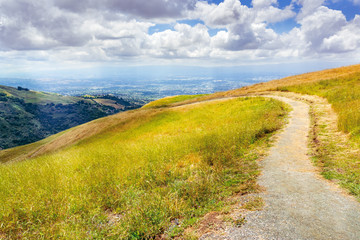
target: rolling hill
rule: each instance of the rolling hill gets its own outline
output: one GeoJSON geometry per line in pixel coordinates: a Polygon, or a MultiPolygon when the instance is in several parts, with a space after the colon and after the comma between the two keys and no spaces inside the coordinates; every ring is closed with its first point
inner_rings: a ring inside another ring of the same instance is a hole
{"type": "MultiPolygon", "coordinates": [[[[359,119],[358,102],[360,98],[360,65],[356,65],[295,76],[230,91],[201,96],[175,96],[156,101],[142,108],[105,117],[78,126],[31,144],[0,151],[0,158],[3,163],[0,167],[0,223],[0,238],[11,239],[18,238],[103,239],[153,239],[162,236],[170,237],[182,236],[184,229],[197,223],[200,217],[211,211],[221,211],[230,203],[226,200],[235,194],[253,193],[259,190],[256,181],[260,171],[257,161],[270,144],[269,137],[284,125],[289,108],[282,102],[274,99],[253,96],[265,93],[284,93],[293,92],[319,96],[328,100],[338,116],[338,130],[348,134],[347,141],[359,150],[359,119]]],[[[326,141],[317,143],[317,151],[313,156],[327,178],[336,179],[356,196],[360,196],[360,170],[356,167],[360,159],[359,155],[347,155],[342,151],[337,155],[325,154],[334,149],[326,141]]]]}
{"type": "Polygon", "coordinates": [[[20,87],[16,88],[0,86],[0,149],[4,149],[34,142],[77,125],[124,110],[136,108],[138,106],[120,99],[110,99],[110,97],[105,96],[101,98],[88,98],[64,96],[58,94],[32,91],[28,89],[20,87]]]}
{"type": "Polygon", "coordinates": [[[225,205],[224,198],[238,192],[244,193],[256,191],[257,187],[254,180],[258,174],[256,160],[261,152],[261,147],[268,145],[268,136],[281,127],[287,111],[285,105],[279,101],[260,98],[234,98],[194,104],[179,107],[151,108],[130,111],[102,118],[76,127],[36,143],[6,150],[0,152],[0,158],[8,162],[0,167],[0,222],[7,223],[0,226],[0,236],[30,238],[34,239],[39,238],[41,233],[44,238],[113,238],[137,239],[155,237],[171,226],[174,219],[181,219],[182,228],[174,228],[170,234],[175,236],[205,213],[225,205]],[[23,159],[27,161],[15,162],[23,159]]]}

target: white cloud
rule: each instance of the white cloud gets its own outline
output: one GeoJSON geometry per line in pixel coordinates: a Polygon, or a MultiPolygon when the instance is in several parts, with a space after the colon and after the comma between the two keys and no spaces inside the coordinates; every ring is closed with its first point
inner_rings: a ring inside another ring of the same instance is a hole
{"type": "Polygon", "coordinates": [[[126,0],[122,1],[110,0],[99,1],[91,0],[78,1],[62,0],[16,0],[0,0],[0,47],[1,55],[12,59],[23,58],[32,61],[131,61],[149,61],[163,59],[184,59],[184,63],[189,59],[215,59],[221,61],[243,61],[261,59],[281,59],[315,57],[327,54],[355,53],[360,47],[360,16],[349,22],[341,12],[324,7],[324,0],[293,0],[290,5],[280,9],[277,0],[252,0],[253,7],[244,6],[239,0],[226,0],[218,5],[204,1],[186,0],[126,0]],[[295,27],[287,33],[279,34],[270,27],[274,23],[282,22],[293,17],[301,27],[295,27]],[[168,24],[174,28],[152,34],[148,33],[149,28],[160,22],[168,24]],[[193,26],[177,23],[177,20],[200,20],[204,23],[193,26]],[[298,16],[293,9],[295,3],[303,6],[298,16]],[[222,29],[212,37],[207,31],[212,28],[222,29]]]}
{"type": "Polygon", "coordinates": [[[256,14],[257,14],[257,21],[259,22],[263,22],[272,23],[281,22],[294,17],[296,16],[296,13],[292,10],[292,6],[290,5],[282,9],[281,9],[271,6],[264,8],[259,9],[256,14]]]}
{"type": "Polygon", "coordinates": [[[325,1],[326,0],[293,0],[294,3],[301,4],[302,6],[300,13],[298,14],[297,18],[301,20],[303,18],[314,13],[317,9],[319,7],[323,5],[325,1]]]}
{"type": "Polygon", "coordinates": [[[150,55],[157,57],[175,58],[184,57],[189,57],[191,58],[208,56],[209,52],[210,38],[206,26],[199,24],[193,27],[186,24],[175,24],[174,31],[168,30],[161,32],[155,33],[148,37],[148,41],[146,45],[147,50],[150,55]]]}
{"type": "Polygon", "coordinates": [[[346,25],[339,31],[333,35],[327,38],[325,38],[322,46],[322,50],[328,52],[336,53],[354,51],[360,49],[360,17],[358,14],[350,24],[346,25]]]}
{"type": "Polygon", "coordinates": [[[277,4],[278,3],[277,0],[252,0],[252,4],[254,8],[265,8],[269,7],[274,4],[277,4]]]}
{"type": "Polygon", "coordinates": [[[229,27],[227,32],[221,31],[216,35],[212,39],[212,46],[214,47],[223,49],[231,51],[238,51],[248,49],[256,49],[267,44],[269,47],[275,39],[276,41],[277,35],[275,32],[270,29],[266,29],[264,24],[254,24],[249,25],[243,24],[235,24],[229,27]]]}
{"type": "Polygon", "coordinates": [[[294,16],[296,14],[291,10],[291,6],[289,6],[284,9],[279,9],[269,5],[278,3],[275,1],[253,1],[254,8],[249,8],[241,3],[239,0],[226,0],[218,5],[202,2],[198,2],[196,6],[196,16],[203,20],[207,26],[215,28],[226,28],[228,31],[221,31],[211,39],[212,47],[230,51],[239,51],[247,49],[256,49],[262,46],[266,48],[274,47],[276,45],[277,35],[273,30],[268,28],[264,22],[271,23],[284,20],[294,16]]]}
{"type": "Polygon", "coordinates": [[[241,4],[239,0],[226,0],[218,5],[213,4],[209,4],[201,1],[196,3],[196,11],[194,16],[203,20],[207,26],[215,28],[219,27],[219,28],[227,26],[233,24],[240,24],[249,23],[253,22],[255,17],[251,10],[246,6],[241,4]]]}
{"type": "Polygon", "coordinates": [[[335,34],[341,30],[343,26],[347,24],[345,16],[341,12],[336,10],[332,10],[326,7],[322,6],[318,7],[316,11],[300,20],[301,28],[302,39],[310,45],[308,50],[316,52],[320,50],[324,39],[329,37],[335,34]]]}
{"type": "Polygon", "coordinates": [[[58,7],[72,12],[81,13],[88,11],[90,9],[104,11],[116,12],[124,14],[130,14],[134,16],[147,19],[168,17],[172,18],[181,16],[187,10],[193,9],[196,2],[195,0],[145,0],[147,1],[139,0],[101,0],[103,1],[89,0],[74,1],[72,0],[54,0],[54,5],[58,7]]]}

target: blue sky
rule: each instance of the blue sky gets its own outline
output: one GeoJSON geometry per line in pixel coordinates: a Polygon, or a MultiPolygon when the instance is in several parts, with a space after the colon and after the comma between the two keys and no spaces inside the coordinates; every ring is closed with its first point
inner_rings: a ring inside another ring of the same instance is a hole
{"type": "Polygon", "coordinates": [[[124,0],[120,1],[114,0],[99,1],[85,0],[81,1],[59,0],[1,0],[0,5],[0,66],[3,70],[1,75],[20,75],[61,70],[72,72],[78,69],[117,65],[122,67],[131,66],[199,66],[203,67],[240,66],[288,63],[307,66],[309,62],[329,63],[328,66],[360,63],[360,0],[217,0],[207,1],[185,0],[124,0]]]}

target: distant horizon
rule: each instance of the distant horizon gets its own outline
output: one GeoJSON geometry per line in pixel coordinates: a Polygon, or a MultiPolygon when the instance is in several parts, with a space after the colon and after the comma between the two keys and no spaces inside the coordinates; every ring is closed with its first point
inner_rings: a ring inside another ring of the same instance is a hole
{"type": "Polygon", "coordinates": [[[42,81],[70,79],[80,79],[105,78],[114,78],[123,76],[127,77],[131,76],[135,77],[140,76],[163,76],[179,75],[183,74],[187,76],[193,75],[195,77],[203,74],[207,75],[217,73],[218,75],[225,74],[223,75],[239,73],[260,73],[260,74],[268,72],[273,73],[277,73],[290,76],[295,74],[299,74],[346,66],[360,64],[360,61],[349,60],[345,61],[319,61],[314,60],[300,63],[297,62],[279,63],[261,63],[248,65],[222,66],[200,66],[178,65],[149,65],[127,66],[123,66],[115,64],[104,65],[102,64],[95,64],[92,66],[83,66],[82,68],[72,67],[68,67],[58,68],[57,66],[53,66],[39,70],[35,68],[24,71],[19,70],[15,71],[7,71],[5,68],[0,74],[0,85],[1,83],[1,79],[11,78],[26,79],[30,79],[42,81]]]}
{"type": "Polygon", "coordinates": [[[0,85],[15,87],[19,86],[28,88],[32,90],[57,93],[65,95],[78,96],[89,94],[96,95],[113,94],[120,97],[152,100],[174,95],[203,94],[235,89],[254,84],[310,72],[351,65],[349,63],[329,62],[313,62],[306,64],[296,64],[292,63],[284,64],[260,65],[229,67],[209,67],[187,66],[162,66],[112,67],[85,68],[80,71],[78,69],[66,70],[63,69],[51,72],[23,75],[19,74],[13,77],[6,77],[0,76],[0,85]]]}

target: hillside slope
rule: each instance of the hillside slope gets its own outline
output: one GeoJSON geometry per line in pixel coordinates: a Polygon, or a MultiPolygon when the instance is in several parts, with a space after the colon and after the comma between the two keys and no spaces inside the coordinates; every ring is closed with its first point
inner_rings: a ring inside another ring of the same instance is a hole
{"type": "Polygon", "coordinates": [[[331,69],[308,73],[292,76],[281,79],[265,82],[243,87],[242,88],[226,91],[204,96],[198,99],[181,102],[181,104],[187,104],[196,101],[201,101],[218,98],[229,97],[243,96],[244,95],[251,94],[260,93],[268,91],[275,91],[282,90],[279,88],[298,85],[314,83],[319,82],[323,80],[344,79],[350,76],[360,74],[360,64],[357,65],[354,65],[331,69]]]}
{"type": "MultiPolygon", "coordinates": [[[[310,144],[312,147],[312,155],[315,163],[321,170],[324,177],[338,183],[359,199],[360,199],[360,169],[359,169],[360,157],[360,65],[349,66],[298,75],[246,87],[225,92],[221,92],[196,99],[196,101],[205,101],[211,99],[257,94],[276,91],[315,95],[324,99],[322,100],[307,100],[311,106],[312,122],[311,139],[310,144]],[[331,114],[335,114],[334,119],[328,119],[331,114]],[[328,108],[325,102],[332,104],[328,108]],[[332,121],[336,123],[332,127],[332,121]]],[[[195,100],[189,100],[179,103],[175,103],[172,105],[189,104],[195,100]]]]}
{"type": "MultiPolygon", "coordinates": [[[[228,204],[224,199],[236,193],[240,195],[257,191],[256,179],[259,174],[259,169],[256,161],[261,153],[269,144],[269,136],[284,125],[284,117],[288,111],[287,107],[280,101],[258,97],[235,97],[250,94],[260,94],[266,91],[291,91],[317,95],[328,98],[340,116],[339,129],[351,132],[356,143],[359,123],[355,121],[344,121],[345,128],[341,128],[341,111],[350,119],[356,119],[358,112],[345,104],[358,99],[360,65],[347,67],[306,74],[210,95],[166,98],[153,103],[144,108],[98,119],[57,134],[38,142],[0,152],[0,160],[7,163],[0,166],[0,223],[0,238],[48,238],[143,239],[178,236],[185,228],[197,222],[198,218],[211,211],[221,209],[228,204]]],[[[330,177],[340,177],[355,191],[360,189],[358,164],[359,156],[350,161],[342,161],[328,156],[322,160],[330,177]]],[[[328,145],[323,145],[319,151],[326,154],[328,145]]]]}
{"type": "MultiPolygon", "coordinates": [[[[108,104],[101,104],[92,99],[86,99],[79,97],[62,96],[58,94],[32,91],[21,87],[17,88],[8,87],[0,85],[0,149],[4,149],[34,142],[69,128],[82,124],[86,122],[112,114],[125,109],[125,107],[120,109],[115,106],[107,106],[108,104]]],[[[128,102],[128,106],[132,105],[128,102]]]]}
{"type": "Polygon", "coordinates": [[[240,98],[219,100],[171,108],[141,109],[122,113],[96,120],[59,134],[32,145],[6,150],[7,156],[20,156],[24,154],[30,157],[24,147],[32,148],[33,156],[31,160],[0,165],[0,222],[5,224],[0,225],[0,235],[12,239],[18,237],[36,239],[42,236],[47,239],[55,237],[69,239],[103,238],[124,239],[149,239],[165,233],[176,236],[187,226],[192,224],[205,213],[225,205],[224,199],[237,192],[243,193],[256,191],[255,179],[258,174],[256,161],[261,147],[266,147],[269,135],[281,127],[287,111],[285,106],[279,101],[261,98],[240,98]],[[182,222],[181,226],[173,227],[174,220],[182,222]],[[35,157],[36,151],[45,153],[35,157]]]}

